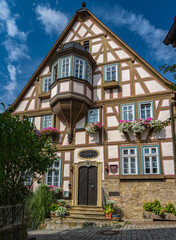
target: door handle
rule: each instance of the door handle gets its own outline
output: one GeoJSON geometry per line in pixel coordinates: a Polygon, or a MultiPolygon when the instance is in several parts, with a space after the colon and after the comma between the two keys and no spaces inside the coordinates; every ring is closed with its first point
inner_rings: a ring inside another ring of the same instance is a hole
{"type": "Polygon", "coordinates": [[[93,184],[91,184],[91,189],[94,189],[95,187],[95,185],[93,184]]]}

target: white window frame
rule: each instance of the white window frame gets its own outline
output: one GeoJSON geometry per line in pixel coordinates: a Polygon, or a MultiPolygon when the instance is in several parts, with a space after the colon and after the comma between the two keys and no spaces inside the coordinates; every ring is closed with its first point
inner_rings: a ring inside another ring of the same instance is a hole
{"type": "Polygon", "coordinates": [[[143,173],[146,175],[156,174],[160,174],[160,170],[159,163],[160,160],[159,155],[159,147],[157,146],[142,146],[143,166],[143,173]],[[153,171],[153,162],[152,157],[156,157],[156,161],[157,165],[156,168],[157,168],[157,172],[155,174],[153,171]],[[146,170],[146,159],[145,159],[146,157],[149,158],[149,166],[148,168],[150,169],[150,173],[147,173],[146,170]],[[145,149],[149,149],[149,153],[145,153],[145,149]],[[156,153],[152,153],[152,149],[156,149],[156,153]]]}
{"type": "Polygon", "coordinates": [[[50,127],[52,127],[52,115],[46,115],[42,116],[42,129],[50,127]]]}
{"type": "Polygon", "coordinates": [[[70,75],[70,57],[66,58],[61,59],[61,78],[69,77],[70,75]],[[65,66],[65,72],[63,72],[63,66],[65,66]],[[68,67],[68,75],[66,75],[66,71],[68,67]],[[68,61],[68,63],[66,63],[67,59],[68,61]],[[65,64],[64,63],[65,60],[65,64]]]}
{"type": "Polygon", "coordinates": [[[62,163],[61,159],[57,159],[57,161],[56,159],[50,168],[48,168],[48,170],[45,175],[45,182],[48,186],[49,185],[57,186],[61,187],[61,175],[62,163]],[[57,185],[56,185],[54,179],[56,170],[57,172],[58,170],[58,180],[57,185]],[[48,182],[48,179],[50,170],[52,170],[52,172],[50,173],[52,173],[50,177],[51,177],[51,182],[48,182]],[[56,167],[55,164],[57,162],[59,163],[59,167],[56,167]]]}
{"type": "Polygon", "coordinates": [[[47,93],[49,91],[49,87],[52,83],[51,77],[46,77],[44,78],[43,79],[42,91],[45,93],[47,93]]]}
{"type": "Polygon", "coordinates": [[[124,104],[122,105],[121,106],[121,119],[124,120],[131,121],[135,120],[135,104],[124,104]],[[130,120],[129,116],[130,118],[129,112],[132,112],[132,119],[130,120]],[[125,119],[125,117],[124,113],[127,112],[127,119],[125,119]],[[130,110],[127,108],[132,107],[132,110],[130,110]],[[127,110],[124,110],[125,106],[127,109],[127,110]]]}
{"type": "Polygon", "coordinates": [[[153,110],[153,102],[151,101],[147,102],[140,102],[139,105],[139,119],[153,118],[154,117],[153,110]],[[150,103],[150,117],[147,116],[147,112],[146,111],[148,110],[145,109],[145,116],[146,117],[142,118],[141,108],[144,104],[145,106],[149,105],[150,103]]]}
{"type": "Polygon", "coordinates": [[[85,60],[84,59],[75,57],[75,65],[74,63],[75,71],[75,77],[82,79],[85,79],[85,60]],[[81,73],[80,75],[80,66],[84,67],[82,69],[82,77],[80,77],[81,73]],[[78,76],[76,76],[76,67],[78,64],[78,76]],[[80,64],[80,60],[81,61],[83,62],[83,65],[80,64]],[[77,59],[79,62],[79,63],[76,63],[77,59]]]}
{"type": "Polygon", "coordinates": [[[87,117],[87,123],[89,124],[99,122],[99,110],[98,108],[94,109],[89,109],[87,117]],[[92,114],[93,118],[95,121],[93,121],[91,120],[90,122],[90,117],[92,114]],[[98,116],[97,119],[98,120],[95,120],[95,116],[98,116]]]}
{"type": "Polygon", "coordinates": [[[87,80],[92,86],[92,69],[89,63],[87,63],[87,80]]]}
{"type": "Polygon", "coordinates": [[[138,173],[138,154],[137,147],[122,147],[121,150],[121,165],[122,163],[121,167],[122,175],[137,175],[138,173]],[[136,173],[132,172],[131,164],[132,158],[135,158],[135,172],[136,173]],[[125,170],[124,163],[125,158],[129,159],[128,160],[128,164],[127,162],[128,168],[128,173],[125,173],[124,170],[125,170]],[[133,154],[130,153],[131,150],[134,150],[135,153],[133,154]],[[126,154],[123,152],[125,151],[129,152],[126,154]]]}
{"type": "Polygon", "coordinates": [[[109,82],[113,80],[118,81],[118,65],[116,64],[112,64],[114,65],[109,65],[105,66],[105,72],[104,70],[105,77],[105,81],[109,81],[109,82]],[[115,79],[113,79],[112,74],[113,70],[112,69],[114,66],[115,68],[116,75],[115,73],[115,79]],[[109,72],[110,74],[110,79],[108,79],[107,73],[109,72]]]}
{"type": "Polygon", "coordinates": [[[33,123],[33,119],[34,121],[33,117],[28,117],[28,121],[29,120],[32,125],[33,123]]]}

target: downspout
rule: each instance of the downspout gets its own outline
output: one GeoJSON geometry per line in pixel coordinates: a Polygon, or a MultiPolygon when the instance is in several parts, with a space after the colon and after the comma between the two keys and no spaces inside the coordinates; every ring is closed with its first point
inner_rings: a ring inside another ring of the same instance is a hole
{"type": "Polygon", "coordinates": [[[176,146],[175,131],[175,123],[174,112],[173,107],[176,106],[176,101],[175,101],[171,103],[170,106],[171,123],[172,137],[173,148],[174,164],[175,181],[175,185],[176,183],[176,146]]]}

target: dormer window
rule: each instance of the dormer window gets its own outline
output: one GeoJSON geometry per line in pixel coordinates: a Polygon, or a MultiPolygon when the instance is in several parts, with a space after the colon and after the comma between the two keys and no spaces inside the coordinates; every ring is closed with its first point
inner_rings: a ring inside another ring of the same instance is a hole
{"type": "Polygon", "coordinates": [[[70,76],[70,58],[65,58],[61,60],[61,74],[62,78],[70,76]]]}

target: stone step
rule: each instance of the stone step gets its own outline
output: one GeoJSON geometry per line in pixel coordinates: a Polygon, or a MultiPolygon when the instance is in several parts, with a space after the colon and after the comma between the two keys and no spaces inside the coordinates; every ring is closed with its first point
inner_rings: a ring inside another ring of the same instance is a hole
{"type": "Polygon", "coordinates": [[[76,209],[70,208],[69,211],[71,213],[77,213],[75,212],[85,213],[89,212],[93,214],[97,214],[101,213],[99,214],[104,213],[103,209],[76,209]]]}
{"type": "Polygon", "coordinates": [[[71,209],[78,210],[84,210],[97,211],[101,211],[104,209],[102,207],[92,206],[84,206],[86,205],[82,206],[80,205],[78,206],[72,206],[71,209]]]}
{"type": "Polygon", "coordinates": [[[105,217],[104,213],[100,213],[96,214],[95,212],[95,214],[90,212],[85,213],[83,212],[79,212],[71,213],[69,212],[71,217],[74,216],[80,216],[84,217],[82,216],[89,217],[93,217],[91,218],[98,217],[105,217]]]}
{"type": "MultiPolygon", "coordinates": [[[[109,220],[102,216],[92,216],[78,215],[80,216],[76,215],[74,216],[72,215],[70,216],[66,216],[66,218],[64,219],[69,220],[76,220],[91,221],[109,221],[109,220]]],[[[119,221],[117,220],[111,219],[110,221],[119,221]]]]}

